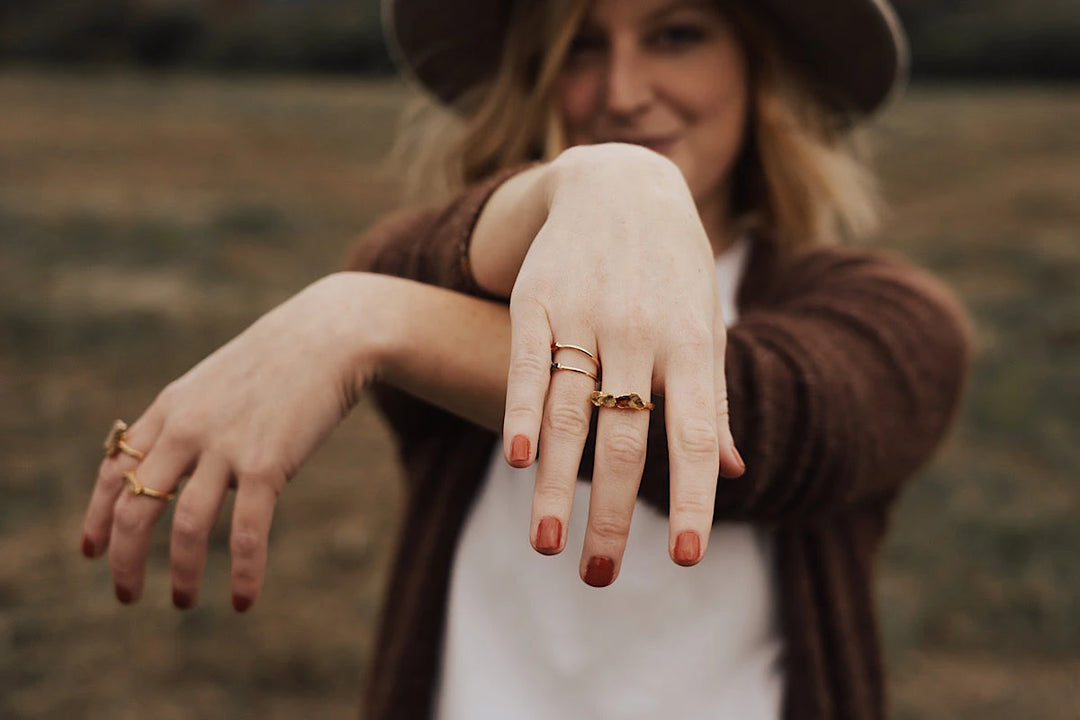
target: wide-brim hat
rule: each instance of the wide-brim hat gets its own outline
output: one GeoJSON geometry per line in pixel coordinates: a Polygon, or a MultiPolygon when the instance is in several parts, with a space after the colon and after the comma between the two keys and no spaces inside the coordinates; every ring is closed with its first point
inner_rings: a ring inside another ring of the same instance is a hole
{"type": "MultiPolygon", "coordinates": [[[[906,81],[908,66],[907,41],[893,8],[884,0],[755,0],[754,6],[776,30],[783,48],[788,48],[790,58],[801,65],[813,81],[815,91],[827,106],[852,118],[869,115],[883,106],[906,81]]],[[[402,70],[444,103],[453,104],[465,91],[493,75],[499,63],[513,0],[382,0],[383,27],[392,56],[402,70]]]]}

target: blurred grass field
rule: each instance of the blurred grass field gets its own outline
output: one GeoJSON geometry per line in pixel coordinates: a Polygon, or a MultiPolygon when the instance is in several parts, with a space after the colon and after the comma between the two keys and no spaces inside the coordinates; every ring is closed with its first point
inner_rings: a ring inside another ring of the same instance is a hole
{"type": "MultiPolygon", "coordinates": [[[[396,184],[379,166],[407,91],[399,84],[304,79],[217,79],[188,76],[62,75],[11,70],[0,74],[0,712],[2,718],[245,718],[356,717],[401,498],[387,435],[366,403],[359,408],[290,485],[275,517],[268,582],[254,612],[238,617],[229,609],[226,526],[217,529],[199,608],[182,614],[170,608],[165,527],[159,526],[144,600],[131,609],[115,603],[106,563],[87,563],[78,553],[81,517],[100,457],[100,440],[114,417],[136,418],[160,388],[283,298],[337,267],[347,242],[396,200],[396,184]]],[[[891,212],[887,229],[877,241],[934,270],[958,290],[974,316],[981,353],[960,422],[933,465],[912,482],[897,510],[879,584],[895,719],[1076,719],[1080,710],[1080,264],[1080,87],[1011,88],[917,87],[873,129],[891,212]]]]}

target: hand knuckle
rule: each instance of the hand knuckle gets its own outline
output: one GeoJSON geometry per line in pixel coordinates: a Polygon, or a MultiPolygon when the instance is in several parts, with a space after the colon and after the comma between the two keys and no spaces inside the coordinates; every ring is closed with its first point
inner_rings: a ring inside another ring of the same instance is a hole
{"type": "Polygon", "coordinates": [[[547,376],[550,372],[551,358],[547,355],[541,355],[529,352],[520,352],[514,358],[511,373],[516,376],[530,378],[534,378],[547,376]]]}
{"type": "Polygon", "coordinates": [[[209,528],[201,521],[193,515],[178,508],[173,521],[172,532],[173,542],[181,547],[188,548],[206,543],[209,536],[209,528]]]}
{"type": "Polygon", "coordinates": [[[579,439],[588,433],[590,421],[590,413],[586,407],[570,403],[554,402],[545,413],[544,424],[548,435],[558,438],[568,438],[579,439]]]}
{"type": "Polygon", "coordinates": [[[646,441],[644,435],[627,427],[618,427],[608,433],[603,443],[604,453],[607,462],[622,466],[642,466],[646,457],[646,441]]]}
{"type": "Polygon", "coordinates": [[[670,511],[671,515],[697,516],[712,514],[714,499],[714,494],[710,489],[694,487],[682,488],[672,496],[670,511]]]}
{"type": "Polygon", "coordinates": [[[656,343],[660,328],[663,324],[660,314],[656,309],[638,304],[630,304],[614,312],[614,323],[615,331],[619,336],[630,338],[637,344],[646,346],[656,343]]]}
{"type": "Polygon", "coordinates": [[[622,513],[606,510],[602,510],[593,512],[589,519],[589,531],[595,538],[603,543],[617,543],[625,540],[629,532],[630,526],[630,517],[622,513]]]}
{"type": "Polygon", "coordinates": [[[103,490],[109,493],[114,494],[120,491],[124,482],[122,476],[111,460],[106,460],[99,468],[97,479],[97,485],[103,490]]]}
{"type": "Polygon", "coordinates": [[[247,562],[251,562],[255,560],[259,557],[262,546],[262,539],[256,532],[246,529],[240,529],[233,532],[231,539],[231,553],[235,559],[247,562]]]}
{"type": "Polygon", "coordinates": [[[140,535],[148,531],[151,525],[151,519],[145,513],[140,511],[132,502],[121,502],[113,517],[116,529],[121,535],[140,535]]]}
{"type": "Polygon", "coordinates": [[[514,405],[506,409],[505,420],[521,426],[526,426],[535,427],[539,413],[532,407],[524,405],[514,405]]]}
{"type": "Polygon", "coordinates": [[[534,505],[550,508],[564,507],[569,506],[573,498],[574,486],[550,480],[544,481],[537,480],[534,491],[534,505]]]}
{"type": "Polygon", "coordinates": [[[719,441],[715,426],[703,420],[685,422],[672,437],[672,453],[696,461],[705,461],[719,457],[719,441]]]}

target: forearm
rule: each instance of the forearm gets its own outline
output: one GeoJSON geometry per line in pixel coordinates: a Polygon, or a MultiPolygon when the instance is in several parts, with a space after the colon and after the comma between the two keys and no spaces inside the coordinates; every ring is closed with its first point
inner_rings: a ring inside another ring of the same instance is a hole
{"type": "MultiPolygon", "coordinates": [[[[364,292],[378,297],[377,328],[370,337],[358,339],[375,355],[375,379],[495,432],[501,428],[505,402],[510,339],[509,313],[505,306],[425,284],[393,277],[360,273],[346,273],[364,292]]],[[[359,393],[368,379],[359,373],[354,379],[355,389],[359,393]]],[[[357,368],[365,368],[365,362],[357,361],[357,368]]]]}

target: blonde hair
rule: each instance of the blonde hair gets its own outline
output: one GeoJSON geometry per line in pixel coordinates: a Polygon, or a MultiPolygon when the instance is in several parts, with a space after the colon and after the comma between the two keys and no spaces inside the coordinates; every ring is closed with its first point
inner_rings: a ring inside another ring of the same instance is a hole
{"type": "MultiPolygon", "coordinates": [[[[751,97],[747,136],[733,172],[731,207],[735,228],[769,236],[786,252],[807,245],[863,236],[876,227],[879,204],[874,178],[866,162],[865,141],[848,126],[854,121],[826,108],[812,92],[812,84],[779,49],[779,45],[745,0],[737,0],[720,8],[733,23],[747,54],[751,97]]],[[[552,90],[572,40],[583,19],[589,0],[518,0],[512,13],[500,65],[493,77],[464,95],[451,109],[424,97],[407,106],[389,162],[405,171],[402,178],[406,202],[443,200],[466,185],[507,167],[534,160],[551,160],[567,147],[552,98],[552,90]]]]}

